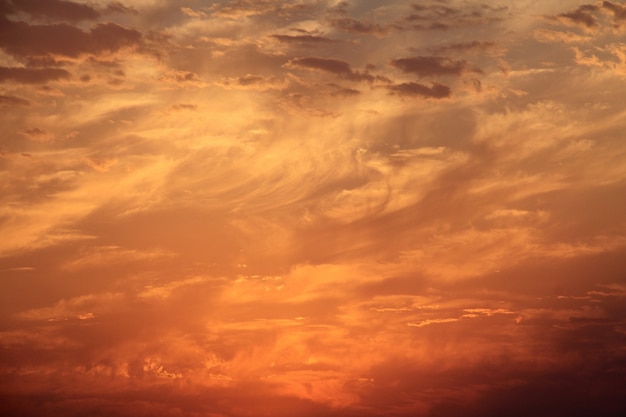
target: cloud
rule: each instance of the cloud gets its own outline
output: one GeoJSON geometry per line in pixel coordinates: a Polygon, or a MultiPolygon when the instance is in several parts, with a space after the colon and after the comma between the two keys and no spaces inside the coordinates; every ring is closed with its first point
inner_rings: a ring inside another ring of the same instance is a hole
{"type": "Polygon", "coordinates": [[[45,142],[52,140],[54,137],[50,133],[43,130],[39,128],[30,128],[32,129],[27,129],[19,133],[34,141],[38,141],[45,142]]]}
{"type": "Polygon", "coordinates": [[[160,80],[172,83],[182,85],[201,85],[202,81],[197,73],[190,71],[169,71],[161,76],[160,80]]]}
{"type": "Polygon", "coordinates": [[[197,104],[179,103],[173,105],[169,107],[170,110],[175,112],[182,111],[194,111],[198,109],[198,105],[197,104]]]}
{"type": "Polygon", "coordinates": [[[544,42],[553,42],[576,43],[580,43],[589,42],[591,39],[591,37],[577,34],[576,33],[568,32],[555,31],[543,28],[538,28],[533,33],[534,37],[539,41],[544,42]]]}
{"type": "Polygon", "coordinates": [[[294,14],[302,13],[306,14],[313,7],[305,2],[287,3],[275,0],[261,0],[254,2],[247,0],[235,0],[223,4],[219,3],[215,3],[205,9],[214,17],[223,17],[231,19],[239,19],[257,16],[277,15],[284,18],[288,18],[294,14]]]}
{"type": "Polygon", "coordinates": [[[428,326],[433,324],[448,323],[455,322],[459,320],[459,318],[441,318],[439,319],[434,319],[426,320],[415,322],[409,322],[408,321],[407,326],[412,327],[423,327],[428,326]]]}
{"type": "Polygon", "coordinates": [[[617,3],[613,3],[608,1],[603,1],[601,7],[606,10],[613,14],[614,24],[617,26],[621,26],[622,22],[626,20],[626,5],[621,4],[617,3]]]}
{"type": "Polygon", "coordinates": [[[190,17],[194,17],[197,18],[202,17],[206,17],[206,15],[205,13],[201,11],[197,11],[188,7],[181,7],[181,9],[180,10],[186,15],[190,17]]]}
{"type": "Polygon", "coordinates": [[[330,20],[332,26],[345,32],[351,33],[375,35],[376,36],[385,36],[390,32],[390,28],[374,23],[366,22],[351,18],[346,17],[342,18],[335,18],[330,20]]]}
{"type": "Polygon", "coordinates": [[[284,89],[287,85],[287,80],[276,77],[268,77],[259,75],[247,74],[245,76],[223,79],[218,83],[225,88],[230,88],[247,89],[263,91],[271,89],[284,89]]]}
{"type": "Polygon", "coordinates": [[[450,97],[451,93],[450,88],[445,85],[437,83],[431,83],[430,87],[425,85],[413,82],[407,82],[386,87],[389,89],[389,90],[402,96],[416,96],[430,98],[436,98],[438,99],[450,97]]]}
{"type": "MultiPolygon", "coordinates": [[[[331,7],[326,10],[327,21],[332,27],[344,32],[359,35],[373,35],[381,38],[386,36],[391,33],[392,25],[386,24],[381,24],[371,21],[372,19],[367,20],[360,18],[351,17],[348,9],[351,5],[347,2],[340,1],[334,2],[331,7]]],[[[353,8],[358,10],[358,6],[353,8]]]]}
{"type": "Polygon", "coordinates": [[[455,53],[474,52],[479,52],[492,51],[498,49],[498,43],[490,41],[472,41],[468,42],[464,42],[454,43],[447,45],[442,46],[438,46],[430,48],[431,51],[437,53],[447,53],[451,52],[455,53]]]}
{"type": "Polygon", "coordinates": [[[74,58],[88,54],[96,55],[108,52],[113,53],[122,49],[138,46],[142,37],[141,33],[133,29],[128,29],[114,23],[99,23],[87,32],[67,24],[33,25],[23,22],[16,22],[5,19],[0,24],[0,47],[8,53],[16,57],[23,58],[34,56],[56,55],[74,58]]]}
{"type": "Polygon", "coordinates": [[[174,254],[160,250],[142,251],[125,249],[115,246],[107,246],[103,247],[94,247],[87,253],[82,254],[76,258],[66,263],[61,268],[74,271],[84,269],[101,268],[118,264],[128,264],[145,260],[155,261],[161,258],[171,257],[174,254]]]}
{"type": "Polygon", "coordinates": [[[310,57],[300,57],[289,60],[286,66],[293,68],[297,67],[314,70],[318,70],[331,73],[343,78],[354,81],[366,81],[370,82],[379,81],[387,81],[386,77],[375,76],[366,71],[362,72],[353,70],[348,62],[332,58],[310,57]]]}
{"type": "Polygon", "coordinates": [[[25,12],[36,18],[48,18],[64,20],[75,22],[86,20],[95,20],[101,15],[97,10],[86,4],[78,3],[62,0],[12,0],[10,4],[14,8],[12,10],[25,12]]]}
{"type": "Polygon", "coordinates": [[[335,84],[330,83],[332,84],[328,85],[334,90],[330,94],[334,96],[347,97],[352,97],[360,95],[361,93],[360,91],[355,89],[349,88],[345,88],[335,84]]]}
{"type": "Polygon", "coordinates": [[[421,77],[453,75],[458,76],[467,71],[472,71],[476,72],[477,70],[469,68],[467,61],[456,61],[448,58],[436,56],[417,56],[415,57],[392,59],[391,65],[407,73],[414,73],[421,77]]]}
{"type": "Polygon", "coordinates": [[[124,301],[124,295],[120,293],[109,293],[83,295],[68,299],[62,299],[50,307],[37,308],[19,313],[20,318],[29,320],[54,321],[74,319],[79,320],[88,320],[94,317],[94,313],[98,315],[113,310],[124,301]]]}
{"type": "Polygon", "coordinates": [[[106,172],[119,161],[113,158],[101,158],[85,157],[85,161],[90,167],[99,172],[106,172]]]}
{"type": "Polygon", "coordinates": [[[9,67],[0,67],[0,82],[15,81],[26,84],[44,84],[51,81],[56,81],[62,79],[66,79],[70,78],[70,74],[67,70],[58,68],[35,68],[9,67]]]}
{"type": "MultiPolygon", "coordinates": [[[[0,105],[15,106],[23,106],[27,107],[31,105],[31,104],[28,100],[15,96],[0,95],[0,105]]],[[[2,72],[2,68],[0,68],[0,75],[2,72]]]]}
{"type": "Polygon", "coordinates": [[[508,415],[512,404],[523,404],[518,415],[558,415],[560,410],[621,416],[626,310],[623,280],[626,240],[626,157],[622,31],[611,10],[598,3],[596,31],[583,32],[578,24],[540,18],[577,9],[557,2],[514,2],[506,9],[479,2],[390,0],[384,2],[298,1],[177,2],[168,0],[135,0],[138,14],[106,2],[74,1],[99,11],[99,18],[80,20],[16,12],[0,24],[3,67],[31,80],[51,69],[66,71],[67,77],[36,84],[5,76],[1,86],[0,207],[0,401],[9,415],[212,416],[338,417],[508,415]],[[94,35],[106,20],[122,29],[94,35]],[[112,88],[106,81],[123,77],[125,84],[112,88]],[[479,77],[481,92],[469,91],[479,77]]]}
{"type": "Polygon", "coordinates": [[[588,29],[592,29],[598,26],[598,21],[593,13],[599,10],[598,6],[589,4],[580,6],[575,10],[557,15],[557,17],[562,21],[568,22],[588,29]]]}
{"type": "Polygon", "coordinates": [[[336,42],[335,40],[325,37],[321,36],[309,35],[271,35],[271,37],[277,40],[282,43],[291,44],[300,44],[311,45],[323,43],[327,43],[336,42]]]}
{"type": "Polygon", "coordinates": [[[486,25],[503,20],[502,14],[509,9],[507,6],[491,6],[484,4],[467,4],[462,7],[433,4],[412,4],[413,11],[402,19],[402,26],[409,24],[411,29],[419,31],[441,31],[456,30],[465,27],[471,26],[486,25]]]}
{"type": "Polygon", "coordinates": [[[134,15],[138,14],[137,10],[131,7],[129,7],[120,2],[115,1],[107,4],[106,9],[105,7],[104,12],[109,13],[129,14],[134,15]]]}

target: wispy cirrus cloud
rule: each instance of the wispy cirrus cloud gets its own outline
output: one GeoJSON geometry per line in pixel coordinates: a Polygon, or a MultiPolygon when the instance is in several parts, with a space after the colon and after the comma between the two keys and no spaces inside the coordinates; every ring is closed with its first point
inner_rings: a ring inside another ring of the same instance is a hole
{"type": "Polygon", "coordinates": [[[2,1],[0,92],[2,136],[0,155],[0,387],[5,413],[16,415],[84,415],[365,416],[507,415],[512,409],[528,415],[593,414],[622,417],[621,365],[626,332],[623,275],[626,243],[625,190],[623,4],[618,2],[538,3],[423,2],[231,1],[186,3],[148,0],[130,2],[2,1]]]}

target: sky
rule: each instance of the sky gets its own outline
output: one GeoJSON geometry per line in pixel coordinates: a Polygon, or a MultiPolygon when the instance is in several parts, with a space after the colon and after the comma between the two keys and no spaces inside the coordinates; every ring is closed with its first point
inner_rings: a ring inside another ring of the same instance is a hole
{"type": "Polygon", "coordinates": [[[0,0],[0,415],[4,416],[365,417],[623,416],[626,365],[626,3],[617,1],[331,0],[134,1],[0,0]]]}

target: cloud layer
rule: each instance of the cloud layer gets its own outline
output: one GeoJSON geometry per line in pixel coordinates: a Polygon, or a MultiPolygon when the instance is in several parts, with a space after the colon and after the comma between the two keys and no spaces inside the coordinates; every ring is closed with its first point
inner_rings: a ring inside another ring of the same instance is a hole
{"type": "Polygon", "coordinates": [[[0,233],[0,402],[6,415],[19,416],[385,416],[624,415],[623,391],[626,332],[626,237],[625,50],[626,5],[618,2],[476,2],[196,1],[182,2],[142,0],[137,2],[0,0],[0,233]]]}

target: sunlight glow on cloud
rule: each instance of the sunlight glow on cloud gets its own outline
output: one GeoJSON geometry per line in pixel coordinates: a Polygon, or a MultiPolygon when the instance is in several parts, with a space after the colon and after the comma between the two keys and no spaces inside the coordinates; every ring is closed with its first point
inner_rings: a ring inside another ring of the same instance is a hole
{"type": "Polygon", "coordinates": [[[523,416],[626,415],[623,398],[626,327],[626,141],[626,46],[626,3],[608,1],[482,2],[470,1],[199,0],[173,1],[0,0],[0,400],[4,414],[15,416],[183,416],[206,417],[286,416],[523,416]]]}

